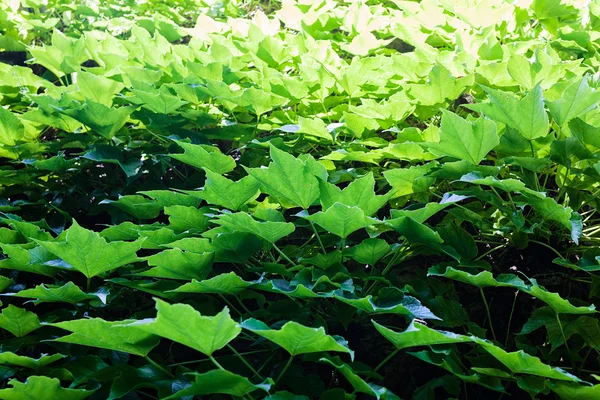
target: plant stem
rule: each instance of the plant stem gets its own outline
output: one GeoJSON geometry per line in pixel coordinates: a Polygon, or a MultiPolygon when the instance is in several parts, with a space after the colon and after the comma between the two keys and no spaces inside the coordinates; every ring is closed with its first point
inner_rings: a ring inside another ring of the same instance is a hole
{"type": "Polygon", "coordinates": [[[287,371],[290,366],[291,365],[294,358],[293,354],[289,359],[288,361],[279,375],[276,379],[274,383],[274,386],[278,385],[277,384],[281,379],[287,371]]]}
{"type": "Polygon", "coordinates": [[[498,250],[506,246],[505,244],[501,244],[491,249],[475,259],[475,261],[481,260],[482,259],[486,256],[497,250],[498,250]]]}
{"type": "Polygon", "coordinates": [[[219,297],[235,312],[242,317],[243,313],[234,306],[231,302],[226,299],[224,295],[220,294],[219,293],[219,297]]]}
{"type": "Polygon", "coordinates": [[[225,368],[219,363],[218,362],[211,354],[210,356],[208,356],[212,363],[216,366],[221,370],[225,370],[225,368]]]}
{"type": "Polygon", "coordinates": [[[240,360],[256,377],[262,380],[264,380],[260,374],[249,364],[241,354],[237,352],[237,351],[234,347],[229,344],[227,344],[227,346],[240,360]]]}
{"type": "Polygon", "coordinates": [[[175,378],[175,376],[170,372],[160,365],[151,359],[147,356],[144,356],[145,360],[158,369],[163,372],[168,376],[171,378],[175,378]]]}
{"type": "Polygon", "coordinates": [[[565,259],[558,251],[551,246],[545,243],[535,240],[529,240],[530,242],[538,244],[543,246],[553,251],[556,255],[562,259],[565,259]]]}
{"type": "Polygon", "coordinates": [[[515,294],[515,295],[511,311],[508,322],[507,330],[506,334],[505,343],[504,347],[507,348],[510,335],[510,328],[513,315],[515,309],[516,301],[519,293],[518,289],[515,294]]]}
{"type": "Polygon", "coordinates": [[[86,291],[88,292],[90,291],[91,283],[91,279],[90,277],[86,277],[86,291]]]}
{"type": "Polygon", "coordinates": [[[385,358],[374,370],[376,372],[380,369],[390,360],[400,351],[400,349],[396,349],[385,358]]]}
{"type": "Polygon", "coordinates": [[[491,317],[490,309],[483,291],[482,288],[479,288],[480,293],[486,310],[488,322],[494,341],[497,341],[496,335],[493,326],[492,318],[491,317]]]}
{"type": "Polygon", "coordinates": [[[293,266],[295,267],[297,266],[282,250],[277,247],[275,243],[272,243],[273,247],[285,260],[293,266]]]}
{"type": "Polygon", "coordinates": [[[309,220],[309,223],[311,227],[314,232],[320,246],[323,253],[323,254],[327,254],[324,246],[319,235],[317,230],[312,221],[309,220]]]}
{"type": "Polygon", "coordinates": [[[564,332],[562,324],[558,313],[555,313],[556,319],[559,326],[562,337],[565,344],[566,349],[569,356],[570,361],[573,362],[573,359],[570,348],[569,347],[566,336],[564,332]]]}

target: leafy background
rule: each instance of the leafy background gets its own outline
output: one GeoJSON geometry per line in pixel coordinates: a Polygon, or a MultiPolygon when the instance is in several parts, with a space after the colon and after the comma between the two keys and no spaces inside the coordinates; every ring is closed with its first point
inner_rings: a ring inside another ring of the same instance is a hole
{"type": "Polygon", "coordinates": [[[368,1],[314,1],[89,1],[70,4],[59,1],[1,0],[0,5],[0,183],[1,312],[0,399],[119,399],[216,398],[319,399],[530,398],[599,399],[600,330],[594,304],[600,293],[600,241],[597,211],[600,178],[599,1],[368,1]]]}

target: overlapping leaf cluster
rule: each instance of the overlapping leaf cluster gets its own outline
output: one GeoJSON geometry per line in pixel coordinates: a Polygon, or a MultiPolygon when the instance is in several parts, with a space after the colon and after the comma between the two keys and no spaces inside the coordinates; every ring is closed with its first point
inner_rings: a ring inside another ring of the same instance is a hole
{"type": "Polygon", "coordinates": [[[286,0],[282,2],[94,1],[78,3],[0,0],[0,6],[0,120],[0,286],[2,298],[0,370],[3,378],[0,399],[109,399],[242,397],[246,399],[461,398],[511,395],[538,398],[593,399],[600,396],[600,328],[594,304],[600,293],[600,220],[596,211],[600,189],[600,2],[571,0],[391,2],[286,0]]]}

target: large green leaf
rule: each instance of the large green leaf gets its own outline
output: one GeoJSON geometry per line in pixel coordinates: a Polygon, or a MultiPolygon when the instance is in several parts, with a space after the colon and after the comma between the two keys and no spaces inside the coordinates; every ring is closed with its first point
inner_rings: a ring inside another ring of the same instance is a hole
{"type": "Polygon", "coordinates": [[[263,280],[261,279],[254,281],[246,281],[233,272],[221,274],[212,278],[199,281],[194,279],[190,282],[175,289],[174,292],[185,293],[204,293],[227,294],[234,295],[261,282],[263,280]]]}
{"type": "Polygon", "coordinates": [[[16,293],[7,293],[6,295],[17,297],[34,299],[33,302],[35,305],[46,302],[64,302],[73,304],[77,304],[87,300],[99,300],[105,302],[106,294],[98,293],[99,294],[85,293],[76,285],[70,281],[62,286],[49,285],[41,284],[32,289],[28,289],[22,290],[16,293]]]}
{"type": "Polygon", "coordinates": [[[232,181],[214,172],[205,167],[206,179],[203,190],[199,192],[192,192],[196,195],[211,204],[222,206],[234,211],[239,211],[242,206],[258,196],[260,184],[251,176],[247,176],[237,181],[232,181]],[[226,196],[222,195],[226,192],[226,196]]]}
{"type": "Polygon", "coordinates": [[[404,332],[396,332],[373,321],[372,322],[378,332],[393,344],[398,349],[402,349],[417,346],[428,346],[441,344],[462,343],[472,342],[471,338],[467,336],[444,331],[435,330],[413,320],[404,332]]]}
{"type": "Polygon", "coordinates": [[[23,400],[42,399],[65,400],[82,400],[93,394],[93,390],[78,389],[62,388],[59,378],[51,378],[44,376],[29,376],[24,383],[14,379],[10,380],[8,383],[13,388],[0,389],[0,399],[7,400],[23,400]]]}
{"type": "Polygon", "coordinates": [[[232,171],[236,165],[235,161],[229,156],[222,154],[219,149],[213,146],[203,145],[197,145],[180,141],[174,141],[185,150],[183,154],[169,154],[169,156],[184,163],[195,167],[199,169],[206,168],[218,174],[223,174],[232,171]]]}
{"type": "Polygon", "coordinates": [[[336,203],[340,203],[349,206],[355,206],[361,209],[368,216],[372,215],[380,209],[388,201],[388,195],[378,196],[375,193],[375,181],[372,172],[366,175],[353,181],[346,187],[343,190],[334,185],[324,181],[319,181],[320,193],[320,200],[323,210],[325,211],[336,203]]]}
{"type": "Polygon", "coordinates": [[[600,100],[600,91],[596,91],[590,88],[587,76],[574,81],[571,85],[566,88],[557,101],[547,101],[548,108],[554,120],[560,125],[564,125],[574,118],[578,117],[594,108],[600,100]]]}
{"type": "Polygon", "coordinates": [[[483,87],[488,95],[490,103],[485,103],[469,105],[469,108],[482,112],[496,121],[501,122],[515,129],[524,136],[527,140],[533,140],[547,135],[549,131],[549,120],[545,109],[542,90],[540,86],[536,86],[525,96],[520,100],[512,94],[508,92],[499,91],[488,87],[483,87]]]}
{"type": "Polygon", "coordinates": [[[326,335],[324,327],[314,328],[307,327],[292,321],[286,323],[278,330],[270,329],[264,322],[251,318],[241,322],[241,327],[267,339],[275,343],[286,350],[292,356],[303,354],[327,351],[334,351],[348,353],[353,358],[354,352],[348,348],[347,342],[342,337],[326,335]]]}
{"type": "Polygon", "coordinates": [[[148,265],[155,267],[143,272],[137,273],[138,276],[154,277],[161,278],[186,280],[195,279],[201,280],[207,277],[211,270],[214,258],[214,252],[196,253],[175,248],[166,250],[146,258],[148,265]]]}
{"type": "Polygon", "coordinates": [[[344,253],[358,262],[368,265],[374,265],[383,257],[391,251],[391,247],[385,240],[377,238],[370,238],[362,241],[357,245],[344,252],[344,253]]]}
{"type": "Polygon", "coordinates": [[[51,355],[43,354],[37,359],[29,357],[18,355],[14,353],[10,352],[4,352],[0,354],[0,364],[5,365],[5,364],[18,366],[33,369],[37,369],[42,368],[54,362],[62,359],[66,357],[65,355],[61,354],[55,354],[51,355]]]}
{"type": "Polygon", "coordinates": [[[484,271],[477,274],[473,274],[450,267],[439,265],[429,268],[428,275],[445,277],[473,285],[481,288],[486,287],[509,287],[517,289],[529,294],[548,304],[556,313],[575,314],[592,314],[596,312],[594,305],[586,306],[574,306],[569,301],[564,299],[557,293],[550,292],[538,284],[536,280],[532,278],[528,279],[532,284],[528,284],[516,276],[511,274],[502,274],[495,278],[489,271],[484,271]]]}
{"type": "Polygon", "coordinates": [[[194,378],[194,382],[189,386],[179,391],[173,395],[164,399],[174,399],[183,397],[198,396],[203,396],[211,394],[223,394],[238,397],[243,397],[257,390],[268,392],[271,386],[271,379],[259,384],[254,384],[247,378],[225,370],[214,370],[204,373],[195,373],[191,374],[194,378]]]}
{"type": "Polygon", "coordinates": [[[278,199],[289,202],[291,206],[295,206],[306,209],[312,205],[319,197],[319,184],[317,178],[326,179],[327,175],[325,168],[319,164],[311,157],[303,159],[297,158],[271,145],[270,152],[272,161],[268,168],[247,168],[247,173],[261,183],[261,190],[276,197],[278,199]]]}
{"type": "Polygon", "coordinates": [[[7,330],[17,337],[21,337],[41,327],[40,322],[36,314],[10,304],[8,307],[4,308],[0,314],[0,328],[7,330]]]}
{"type": "Polygon", "coordinates": [[[323,212],[321,211],[312,215],[305,215],[304,211],[297,215],[317,224],[327,231],[332,233],[344,239],[352,233],[359,230],[380,222],[375,218],[367,217],[362,209],[356,206],[350,206],[337,202],[323,212]]]}
{"type": "Polygon", "coordinates": [[[499,138],[495,122],[482,116],[473,122],[464,119],[449,111],[442,110],[442,119],[440,133],[440,142],[428,144],[430,150],[438,154],[449,156],[470,162],[471,164],[478,165],[486,156],[491,151],[499,144],[499,138]]]}
{"type": "Polygon", "coordinates": [[[156,298],[157,317],[134,322],[125,326],[142,330],[151,334],[160,336],[182,344],[211,357],[214,352],[222,348],[238,336],[241,331],[240,326],[230,317],[228,307],[213,317],[203,316],[192,307],[186,304],[177,304],[171,305],[156,298]]]}
{"type": "Polygon", "coordinates": [[[61,110],[61,112],[82,123],[106,139],[110,139],[125,125],[134,109],[134,107],[123,107],[113,108],[91,100],[86,100],[81,103],[74,101],[68,107],[61,110]]]}
{"type": "Polygon", "coordinates": [[[4,146],[13,146],[19,140],[24,136],[25,131],[24,127],[22,123],[16,115],[7,110],[0,106],[0,144],[4,146]]]}
{"type": "Polygon", "coordinates": [[[227,213],[218,215],[214,222],[220,225],[228,228],[235,232],[240,232],[251,233],[261,238],[270,243],[274,243],[295,231],[295,227],[292,223],[284,222],[275,222],[269,221],[261,222],[257,221],[248,214],[244,212],[239,212],[237,213],[227,213]]]}
{"type": "Polygon", "coordinates": [[[357,392],[366,394],[375,397],[376,399],[389,400],[398,400],[400,398],[387,389],[376,384],[367,382],[366,380],[359,376],[357,372],[353,370],[351,366],[345,363],[338,357],[330,357],[328,358],[321,358],[320,361],[324,363],[332,366],[338,370],[350,383],[357,392]]]}
{"type": "Polygon", "coordinates": [[[67,231],[63,241],[56,241],[52,242],[44,241],[37,242],[50,252],[54,254],[70,265],[76,270],[82,273],[89,278],[99,275],[138,260],[136,252],[141,248],[141,241],[131,242],[124,242],[118,241],[109,243],[97,233],[83,228],[75,220],[72,225],[67,231]]]}
{"type": "Polygon", "coordinates": [[[90,318],[54,323],[50,325],[72,332],[72,333],[54,340],[58,342],[76,344],[124,352],[144,357],[160,342],[158,336],[151,334],[136,326],[131,326],[136,320],[115,321],[113,322],[106,321],[100,318],[90,318]]]}

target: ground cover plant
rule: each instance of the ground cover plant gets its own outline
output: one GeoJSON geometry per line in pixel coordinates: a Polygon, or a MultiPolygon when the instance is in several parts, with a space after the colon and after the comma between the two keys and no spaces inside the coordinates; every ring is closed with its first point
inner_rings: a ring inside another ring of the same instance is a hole
{"type": "Polygon", "coordinates": [[[299,399],[600,398],[600,327],[595,305],[600,295],[600,217],[596,211],[600,194],[600,18],[600,1],[334,1],[232,2],[174,1],[89,1],[73,4],[61,1],[0,0],[0,301],[0,399],[154,399],[231,398],[283,400],[299,399]]]}

